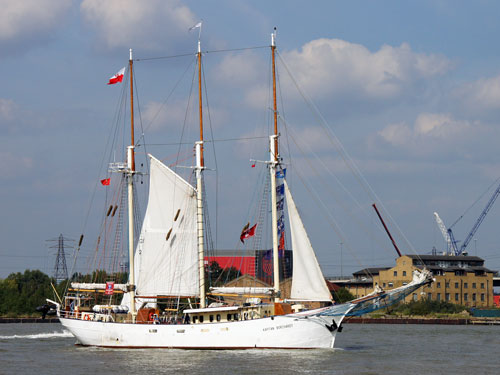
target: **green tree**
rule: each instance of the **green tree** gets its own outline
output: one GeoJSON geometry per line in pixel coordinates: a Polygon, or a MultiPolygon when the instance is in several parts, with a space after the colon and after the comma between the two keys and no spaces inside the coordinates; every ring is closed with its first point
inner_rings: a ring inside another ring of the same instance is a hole
{"type": "Polygon", "coordinates": [[[53,297],[53,293],[51,285],[51,279],[45,274],[38,270],[27,270],[23,273],[12,273],[5,279],[0,281],[0,315],[5,316],[9,316],[30,315],[35,313],[36,307],[46,303],[45,299],[49,297],[53,297]]]}
{"type": "Polygon", "coordinates": [[[350,293],[346,288],[343,287],[331,293],[336,303],[343,303],[355,299],[355,296],[350,293]]]}

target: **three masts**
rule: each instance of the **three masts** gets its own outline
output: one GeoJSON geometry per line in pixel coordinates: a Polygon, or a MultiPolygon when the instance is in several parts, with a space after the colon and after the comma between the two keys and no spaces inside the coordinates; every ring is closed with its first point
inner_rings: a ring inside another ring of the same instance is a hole
{"type": "MultiPolygon", "coordinates": [[[[270,158],[268,163],[271,185],[272,249],[274,284],[272,288],[212,288],[212,295],[228,293],[247,299],[243,304],[213,303],[207,307],[205,277],[203,172],[205,168],[203,149],[202,55],[200,37],[197,50],[198,72],[200,138],[196,143],[196,188],[151,155],[150,190],[148,205],[136,250],[134,235],[134,193],[135,157],[133,85],[133,65],[132,50],[129,57],[131,124],[131,144],[127,148],[127,164],[118,170],[126,175],[128,195],[128,231],[129,277],[127,285],[115,285],[116,291],[123,294],[121,305],[104,305],[91,305],[90,286],[82,284],[72,286],[77,295],[66,300],[73,304],[58,305],[58,314],[63,325],[72,332],[81,344],[111,347],[242,348],[332,348],[337,331],[346,315],[359,315],[394,303],[429,281],[429,273],[416,273],[414,280],[406,286],[387,292],[378,290],[365,298],[340,305],[334,305],[305,229],[285,179],[282,186],[287,204],[293,253],[293,280],[291,290],[291,303],[283,303],[280,292],[279,269],[280,240],[278,230],[277,174],[282,173],[278,145],[278,116],[276,95],[275,36],[273,32],[271,44],[272,63],[274,132],[269,139],[270,158]],[[158,316],[157,302],[161,298],[174,298],[178,306],[170,310],[175,313],[168,318],[158,316]],[[319,308],[308,309],[302,304],[307,301],[316,303],[319,308]],[[182,297],[189,308],[179,309],[179,302],[182,297]],[[195,303],[193,297],[199,297],[199,309],[195,303]],[[147,325],[161,322],[174,324],[147,325]]],[[[92,290],[103,289],[103,285],[95,284],[92,290]]]]}

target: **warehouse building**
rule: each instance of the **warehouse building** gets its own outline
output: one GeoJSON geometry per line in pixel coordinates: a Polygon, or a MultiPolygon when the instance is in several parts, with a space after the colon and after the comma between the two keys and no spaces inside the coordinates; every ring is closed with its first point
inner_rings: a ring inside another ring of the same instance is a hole
{"type": "Polygon", "coordinates": [[[362,297],[372,292],[375,285],[379,285],[385,290],[396,288],[408,284],[412,279],[412,273],[414,269],[421,269],[425,267],[431,271],[435,280],[432,284],[422,287],[406,298],[406,302],[414,300],[427,299],[435,301],[444,301],[471,307],[490,307],[494,306],[493,293],[493,276],[495,272],[484,267],[484,261],[481,257],[464,255],[457,256],[449,255],[404,255],[396,259],[395,267],[369,268],[353,273],[353,279],[337,284],[341,284],[357,297],[362,297]]]}

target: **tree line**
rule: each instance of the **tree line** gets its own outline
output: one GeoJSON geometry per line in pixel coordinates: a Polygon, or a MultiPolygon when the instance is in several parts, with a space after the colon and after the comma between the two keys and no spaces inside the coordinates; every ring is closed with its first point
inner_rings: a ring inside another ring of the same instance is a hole
{"type": "Polygon", "coordinates": [[[125,283],[128,277],[125,273],[109,274],[101,270],[95,271],[90,274],[83,274],[77,273],[73,274],[70,280],[64,280],[58,283],[55,280],[39,270],[26,270],[23,272],[11,273],[6,279],[0,279],[0,317],[19,317],[40,316],[40,313],[36,311],[36,307],[46,304],[46,297],[56,301],[58,300],[56,294],[62,298],[69,281],[90,282],[104,282],[112,280],[118,283],[125,283]]]}

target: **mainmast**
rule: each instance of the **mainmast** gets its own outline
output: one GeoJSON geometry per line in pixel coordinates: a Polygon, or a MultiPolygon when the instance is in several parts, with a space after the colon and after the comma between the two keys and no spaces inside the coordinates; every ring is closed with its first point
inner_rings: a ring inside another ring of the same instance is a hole
{"type": "Polygon", "coordinates": [[[279,258],[277,212],[276,171],[279,164],[278,141],[277,107],[276,92],[275,52],[276,48],[275,41],[275,30],[271,35],[272,40],[271,44],[272,62],[273,94],[274,134],[270,138],[270,161],[271,193],[272,225],[273,255],[273,267],[274,289],[276,296],[274,301],[279,301],[280,284],[279,279],[279,258]]]}
{"type": "Polygon", "coordinates": [[[198,252],[199,272],[200,294],[200,308],[206,308],[205,278],[204,257],[204,228],[203,205],[203,184],[202,173],[204,169],[203,142],[203,119],[202,96],[202,85],[201,81],[202,77],[201,61],[202,57],[201,50],[201,43],[200,39],[201,33],[201,22],[199,25],[200,29],[198,41],[198,50],[197,54],[198,60],[198,77],[199,99],[200,140],[196,144],[196,169],[197,191],[197,218],[198,240],[198,252]]]}
{"type": "Polygon", "coordinates": [[[129,248],[129,282],[130,304],[130,310],[133,322],[136,320],[135,295],[135,280],[134,257],[134,214],[133,209],[134,205],[133,194],[133,176],[135,172],[135,163],[134,146],[135,142],[134,137],[134,117],[133,94],[133,68],[132,49],[130,49],[129,65],[130,81],[130,98],[131,120],[131,145],[127,147],[127,168],[128,172],[127,174],[128,196],[128,226],[129,248]]]}

